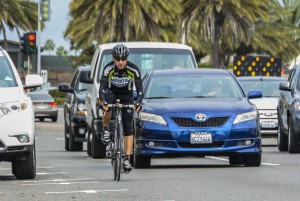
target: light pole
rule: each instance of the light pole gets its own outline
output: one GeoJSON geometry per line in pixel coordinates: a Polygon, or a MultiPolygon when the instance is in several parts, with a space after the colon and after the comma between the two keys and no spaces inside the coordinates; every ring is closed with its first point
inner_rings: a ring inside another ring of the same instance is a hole
{"type": "Polygon", "coordinates": [[[41,9],[40,0],[38,0],[38,25],[37,40],[37,48],[38,46],[37,51],[37,74],[41,75],[41,57],[40,53],[41,49],[41,34],[40,27],[41,15],[40,11],[41,9]]]}

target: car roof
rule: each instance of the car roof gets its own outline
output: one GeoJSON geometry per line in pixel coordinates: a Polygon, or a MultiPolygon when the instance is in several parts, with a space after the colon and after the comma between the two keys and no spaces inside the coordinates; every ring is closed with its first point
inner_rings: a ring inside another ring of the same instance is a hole
{"type": "Polygon", "coordinates": [[[123,44],[129,48],[162,48],[169,49],[167,48],[176,49],[187,49],[191,50],[193,49],[189,46],[184,44],[175,43],[163,42],[150,42],[142,41],[139,41],[135,42],[120,42],[108,43],[102,44],[98,46],[101,49],[112,49],[115,45],[119,44],[123,44]]]}
{"type": "Polygon", "coordinates": [[[252,81],[250,80],[257,81],[284,81],[288,80],[284,77],[268,76],[240,76],[242,77],[237,77],[238,80],[245,81],[252,81]]]}
{"type": "Polygon", "coordinates": [[[230,72],[224,69],[217,69],[205,68],[201,68],[199,69],[173,69],[157,70],[151,71],[153,75],[160,75],[177,74],[201,74],[205,73],[220,74],[231,74],[230,72]]]}

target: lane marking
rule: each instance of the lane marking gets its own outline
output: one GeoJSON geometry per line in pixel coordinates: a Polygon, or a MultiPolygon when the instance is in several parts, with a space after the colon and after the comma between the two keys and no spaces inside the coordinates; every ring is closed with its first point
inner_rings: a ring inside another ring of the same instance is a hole
{"type": "Polygon", "coordinates": [[[31,181],[22,181],[25,183],[35,183],[50,182],[58,182],[73,181],[77,181],[92,180],[96,180],[93,178],[84,178],[80,179],[57,179],[47,180],[31,181]]]}
{"type": "Polygon", "coordinates": [[[88,190],[76,191],[72,191],[56,192],[44,192],[47,194],[64,194],[79,193],[85,193],[87,194],[92,193],[107,192],[120,192],[127,191],[130,189],[121,189],[117,190],[88,190]]]}
{"type": "Polygon", "coordinates": [[[52,173],[37,173],[37,175],[47,175],[60,174],[67,174],[70,172],[54,172],[52,173]]]}
{"type": "Polygon", "coordinates": [[[84,182],[65,182],[49,183],[35,183],[29,184],[31,183],[23,184],[21,185],[25,186],[29,186],[44,185],[64,185],[79,184],[87,184],[96,183],[100,183],[97,181],[89,181],[91,182],[87,181],[82,181],[84,182]]]}
{"type": "MultiPolygon", "coordinates": [[[[228,159],[217,157],[208,156],[205,158],[208,158],[217,160],[226,161],[230,161],[228,159]]],[[[275,163],[261,163],[261,165],[272,166],[278,166],[281,164],[275,163]]]]}

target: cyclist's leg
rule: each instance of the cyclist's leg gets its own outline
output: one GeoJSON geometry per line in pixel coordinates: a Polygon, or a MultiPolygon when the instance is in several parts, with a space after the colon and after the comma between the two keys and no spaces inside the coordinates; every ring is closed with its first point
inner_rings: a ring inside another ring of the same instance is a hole
{"type": "MultiPolygon", "coordinates": [[[[133,168],[131,168],[130,159],[130,155],[132,154],[133,144],[133,130],[131,122],[132,122],[133,116],[133,109],[131,108],[123,108],[122,112],[123,118],[124,139],[125,149],[125,156],[123,165],[125,171],[129,171],[133,168]]],[[[133,104],[134,102],[133,97],[131,96],[125,96],[124,98],[123,96],[122,102],[125,104],[133,104]]]]}
{"type": "MultiPolygon", "coordinates": [[[[110,140],[109,123],[111,118],[112,112],[110,107],[109,110],[105,112],[104,111],[102,122],[103,126],[103,130],[101,136],[101,140],[104,145],[108,145],[110,143],[111,139],[110,140]]],[[[115,102],[115,97],[114,93],[108,90],[106,90],[105,97],[106,101],[110,104],[115,102]]]]}

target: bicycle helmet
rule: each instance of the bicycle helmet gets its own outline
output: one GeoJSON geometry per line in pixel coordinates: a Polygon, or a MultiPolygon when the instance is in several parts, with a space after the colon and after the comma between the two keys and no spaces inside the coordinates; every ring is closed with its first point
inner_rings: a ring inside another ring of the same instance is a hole
{"type": "Polygon", "coordinates": [[[123,58],[127,58],[129,55],[129,50],[126,46],[122,44],[117,44],[119,45],[114,46],[112,52],[112,56],[116,59],[123,58]]]}

